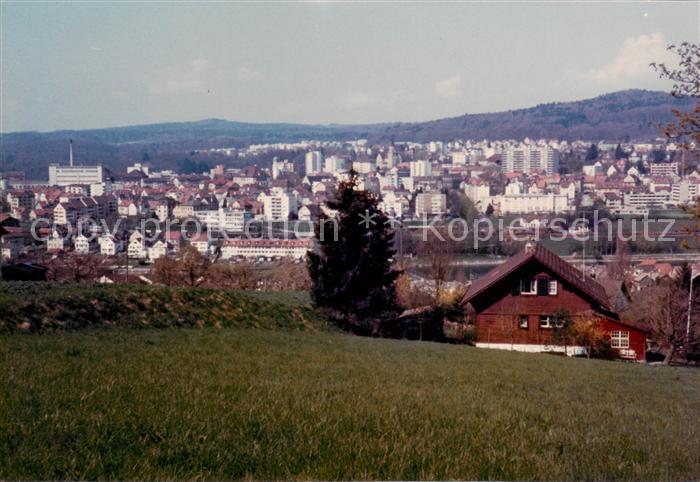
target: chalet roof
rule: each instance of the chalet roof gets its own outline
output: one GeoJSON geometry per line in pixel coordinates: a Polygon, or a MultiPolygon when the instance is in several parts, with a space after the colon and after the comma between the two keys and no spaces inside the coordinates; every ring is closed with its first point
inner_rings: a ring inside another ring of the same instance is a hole
{"type": "Polygon", "coordinates": [[[471,283],[460,304],[468,303],[498,282],[502,280],[533,259],[539,262],[567,282],[600,304],[603,308],[612,311],[605,289],[597,282],[567,262],[539,244],[527,248],[490,271],[484,276],[471,283]]]}
{"type": "Polygon", "coordinates": [[[11,222],[16,222],[19,221],[15,218],[9,213],[0,213],[0,223],[11,222]]]}
{"type": "Polygon", "coordinates": [[[625,281],[620,279],[615,279],[604,277],[606,278],[599,278],[598,282],[604,289],[606,293],[612,304],[614,304],[616,298],[618,298],[621,294],[629,298],[629,293],[625,281]]]}

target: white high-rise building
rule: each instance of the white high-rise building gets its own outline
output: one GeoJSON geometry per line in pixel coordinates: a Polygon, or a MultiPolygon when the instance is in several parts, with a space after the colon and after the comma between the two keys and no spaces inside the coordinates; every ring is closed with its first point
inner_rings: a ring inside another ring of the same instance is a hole
{"type": "Polygon", "coordinates": [[[277,179],[282,173],[289,172],[294,172],[294,167],[293,163],[287,160],[281,160],[274,158],[272,162],[271,170],[272,178],[277,179]]]}
{"type": "Polygon", "coordinates": [[[452,165],[456,166],[461,165],[466,165],[468,160],[468,156],[467,152],[463,151],[456,151],[451,154],[452,164],[452,165]]]}
{"type": "Polygon", "coordinates": [[[672,185],[671,200],[674,204],[685,204],[694,203],[698,197],[700,191],[698,183],[693,180],[684,180],[672,185]]]}
{"type": "Polygon", "coordinates": [[[324,172],[334,174],[341,172],[345,170],[345,159],[341,158],[337,156],[333,155],[326,158],[324,162],[324,172]]]}
{"type": "Polygon", "coordinates": [[[371,161],[355,161],[352,163],[352,167],[358,174],[367,174],[376,171],[376,166],[375,162],[371,161]]]}
{"type": "Polygon", "coordinates": [[[415,212],[417,218],[425,216],[435,216],[444,214],[446,211],[446,195],[443,193],[420,193],[416,195],[415,212]]]}
{"type": "Polygon", "coordinates": [[[275,190],[270,194],[264,196],[263,205],[264,217],[268,220],[288,220],[290,215],[297,212],[297,199],[291,194],[282,190],[275,190]]]}
{"type": "Polygon", "coordinates": [[[443,151],[443,143],[438,141],[432,141],[428,144],[428,148],[429,152],[433,154],[440,153],[443,151]]]}
{"type": "Polygon", "coordinates": [[[502,163],[503,171],[507,173],[512,172],[528,173],[543,171],[548,174],[558,173],[559,163],[559,151],[549,146],[544,146],[523,144],[519,146],[511,146],[504,149],[502,163]]]}
{"type": "Polygon", "coordinates": [[[316,174],[321,172],[322,168],[323,158],[322,154],[318,151],[311,151],[306,153],[305,158],[305,175],[311,175],[316,174]]]}
{"type": "Polygon", "coordinates": [[[247,223],[252,217],[251,213],[242,209],[228,209],[220,208],[217,210],[200,210],[194,212],[194,216],[200,221],[207,226],[208,230],[215,231],[238,232],[243,232],[247,223]]]}
{"type": "Polygon", "coordinates": [[[432,165],[430,161],[424,160],[418,160],[410,163],[410,177],[428,177],[432,175],[432,165]]]}
{"type": "Polygon", "coordinates": [[[463,183],[463,190],[465,194],[476,206],[482,212],[487,208],[490,198],[490,187],[487,182],[475,179],[470,182],[463,183]]]}
{"type": "Polygon", "coordinates": [[[671,177],[678,176],[679,172],[679,162],[664,162],[662,163],[651,163],[649,166],[650,176],[667,176],[671,177]]]}

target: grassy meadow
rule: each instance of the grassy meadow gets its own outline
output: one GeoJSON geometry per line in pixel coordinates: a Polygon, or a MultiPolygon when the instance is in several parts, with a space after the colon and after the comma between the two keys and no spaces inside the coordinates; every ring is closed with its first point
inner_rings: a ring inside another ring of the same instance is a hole
{"type": "Polygon", "coordinates": [[[353,337],[329,330],[207,328],[108,328],[0,336],[0,479],[546,479],[667,480],[700,478],[700,371],[478,349],[462,346],[353,337]]]}
{"type": "Polygon", "coordinates": [[[103,327],[158,328],[189,327],[208,327],[313,330],[325,326],[325,322],[310,305],[308,294],[300,292],[238,292],[205,288],[154,286],[25,282],[0,282],[0,332],[30,331],[35,332],[74,330],[103,327]]]}

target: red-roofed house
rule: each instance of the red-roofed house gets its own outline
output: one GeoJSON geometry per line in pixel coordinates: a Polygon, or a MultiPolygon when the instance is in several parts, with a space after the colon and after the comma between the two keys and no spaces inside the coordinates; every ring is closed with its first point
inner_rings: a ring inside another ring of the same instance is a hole
{"type": "Polygon", "coordinates": [[[580,346],[563,347],[552,341],[556,312],[566,311],[572,319],[595,319],[600,327],[609,334],[611,347],[619,351],[621,357],[641,361],[645,361],[646,343],[646,334],[643,330],[620,321],[603,287],[571,265],[538,244],[529,244],[525,249],[477,280],[470,286],[462,300],[462,305],[471,307],[476,327],[476,345],[481,347],[533,352],[565,352],[570,355],[585,354],[585,348],[580,346]]]}

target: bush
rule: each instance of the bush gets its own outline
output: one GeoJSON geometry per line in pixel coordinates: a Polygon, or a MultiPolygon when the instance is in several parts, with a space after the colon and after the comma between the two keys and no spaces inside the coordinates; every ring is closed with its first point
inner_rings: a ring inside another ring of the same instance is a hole
{"type": "Polygon", "coordinates": [[[590,357],[592,358],[608,360],[614,360],[619,359],[619,352],[611,347],[609,339],[605,338],[602,338],[590,348],[590,357]]]}
{"type": "Polygon", "coordinates": [[[18,310],[20,303],[18,298],[4,293],[0,293],[0,313],[3,313],[0,317],[0,331],[12,333],[17,329],[18,310]]]}

